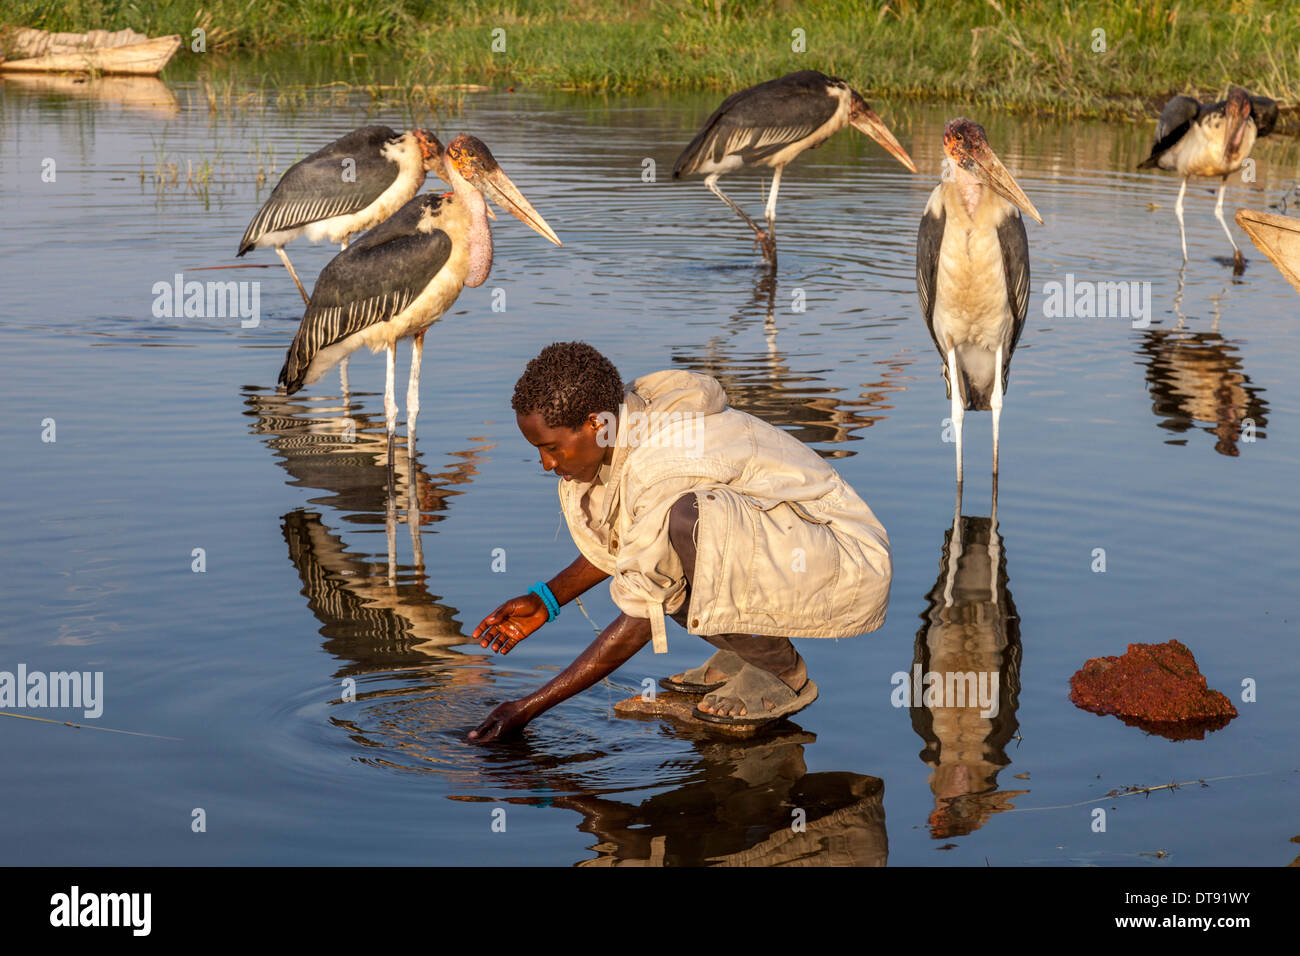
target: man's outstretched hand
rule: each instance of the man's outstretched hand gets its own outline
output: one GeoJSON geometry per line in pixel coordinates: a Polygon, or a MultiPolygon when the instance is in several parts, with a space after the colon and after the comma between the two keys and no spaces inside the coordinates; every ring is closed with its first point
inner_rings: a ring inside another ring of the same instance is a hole
{"type": "Polygon", "coordinates": [[[484,618],[472,633],[471,639],[480,641],[480,646],[485,648],[492,644],[492,651],[505,654],[547,622],[549,617],[545,604],[539,596],[531,593],[510,599],[484,618]]]}
{"type": "Polygon", "coordinates": [[[490,742],[515,733],[528,723],[531,718],[521,701],[507,701],[496,707],[480,725],[468,734],[468,738],[471,742],[480,744],[490,742]]]}
{"type": "MultiPolygon", "coordinates": [[[[540,689],[522,700],[505,702],[494,709],[487,719],[468,735],[469,741],[475,743],[494,741],[518,730],[534,718],[557,704],[588,688],[611,673],[628,660],[651,639],[651,624],[649,618],[633,618],[622,612],[571,664],[540,689]]],[[[491,619],[526,598],[517,598],[498,609],[474,633],[476,637],[483,630],[485,639],[489,639],[485,627],[491,619]]]]}

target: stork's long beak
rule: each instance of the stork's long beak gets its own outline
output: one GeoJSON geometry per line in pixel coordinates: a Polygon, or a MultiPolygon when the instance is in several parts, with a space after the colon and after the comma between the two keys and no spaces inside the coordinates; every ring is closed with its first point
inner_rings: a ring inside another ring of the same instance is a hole
{"type": "Polygon", "coordinates": [[[497,166],[493,171],[475,176],[471,183],[482,192],[486,197],[558,246],[563,244],[551,228],[501,169],[497,166]]]}
{"type": "Polygon", "coordinates": [[[1227,127],[1223,142],[1223,158],[1226,163],[1231,161],[1232,157],[1241,146],[1244,135],[1246,123],[1249,116],[1249,111],[1230,102],[1226,110],[1227,127]]]}
{"type": "Polygon", "coordinates": [[[1016,181],[991,149],[985,147],[972,156],[976,165],[978,178],[1002,197],[1011,202],[1039,223],[1043,223],[1042,217],[1016,181]]]}
{"type": "Polygon", "coordinates": [[[872,109],[866,108],[850,116],[850,122],[853,127],[876,141],[910,171],[916,174],[917,168],[908,154],[879,117],[872,109]]]}

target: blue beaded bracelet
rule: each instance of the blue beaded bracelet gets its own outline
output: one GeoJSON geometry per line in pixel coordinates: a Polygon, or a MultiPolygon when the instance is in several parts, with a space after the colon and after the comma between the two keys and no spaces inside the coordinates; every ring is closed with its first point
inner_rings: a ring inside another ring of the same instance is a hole
{"type": "Polygon", "coordinates": [[[556,619],[560,613],[560,605],[546,583],[539,581],[528,590],[541,598],[547,610],[548,616],[548,623],[556,619]]]}

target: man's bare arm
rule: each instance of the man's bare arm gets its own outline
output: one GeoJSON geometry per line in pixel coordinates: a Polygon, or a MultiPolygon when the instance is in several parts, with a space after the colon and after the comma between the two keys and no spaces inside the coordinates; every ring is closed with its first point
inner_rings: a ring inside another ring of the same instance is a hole
{"type": "Polygon", "coordinates": [[[524,698],[499,705],[482,724],[469,734],[469,740],[478,743],[488,742],[520,729],[534,718],[557,704],[586,689],[615,670],[633,656],[651,639],[650,620],[620,614],[587,649],[582,652],[567,668],[538,690],[524,698]]]}
{"type": "Polygon", "coordinates": [[[610,576],[595,566],[580,553],[576,560],[546,583],[559,604],[563,606],[610,576]]]}

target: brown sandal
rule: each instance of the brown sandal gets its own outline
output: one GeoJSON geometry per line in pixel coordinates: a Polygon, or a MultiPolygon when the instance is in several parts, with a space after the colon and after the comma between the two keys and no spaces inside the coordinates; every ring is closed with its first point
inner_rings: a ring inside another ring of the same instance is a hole
{"type": "Polygon", "coordinates": [[[693,716],[700,720],[714,723],[745,726],[762,726],[801,711],[817,699],[818,687],[812,680],[807,680],[797,693],[776,675],[746,663],[737,675],[709,696],[715,699],[736,698],[743,703],[747,712],[744,716],[719,715],[703,711],[697,706],[693,711],[693,716]],[[763,704],[764,698],[776,705],[769,711],[763,704]]]}

